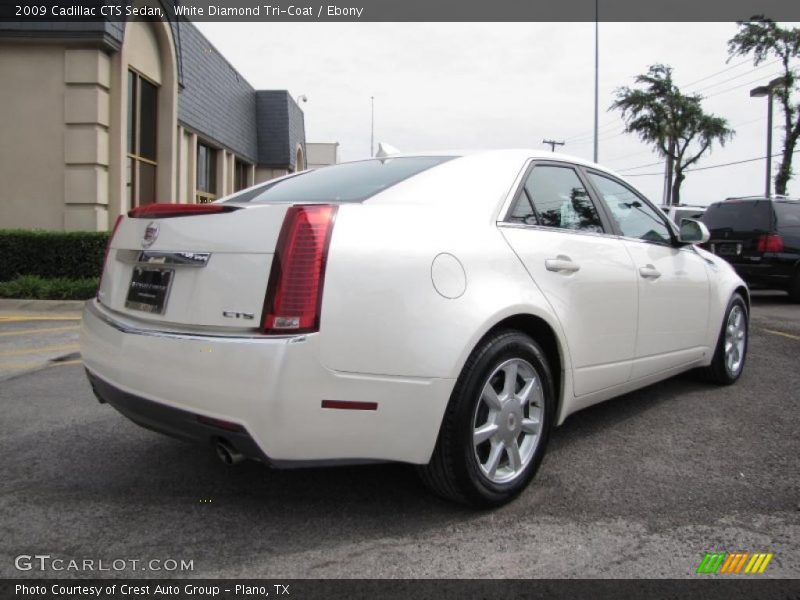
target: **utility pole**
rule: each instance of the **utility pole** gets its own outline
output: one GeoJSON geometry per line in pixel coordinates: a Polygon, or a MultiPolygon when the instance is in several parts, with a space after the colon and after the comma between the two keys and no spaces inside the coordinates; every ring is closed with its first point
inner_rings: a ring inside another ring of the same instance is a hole
{"type": "Polygon", "coordinates": [[[371,126],[370,149],[370,158],[374,157],[374,96],[371,96],[371,126]]]}
{"type": "Polygon", "coordinates": [[[771,171],[772,149],[773,112],[773,98],[774,90],[772,86],[770,86],[768,96],[768,110],[767,133],[767,153],[765,194],[767,199],[771,197],[771,171]]]}
{"type": "Polygon", "coordinates": [[[558,141],[549,139],[545,139],[541,141],[543,142],[541,143],[549,145],[551,146],[551,152],[552,152],[556,151],[554,150],[556,145],[560,146],[564,146],[566,142],[562,141],[558,141]]]}
{"type": "Polygon", "coordinates": [[[672,185],[674,165],[673,162],[674,161],[673,157],[675,150],[675,144],[674,140],[670,140],[669,151],[666,164],[665,187],[665,201],[663,202],[666,206],[670,206],[673,204],[672,197],[672,185]]]}
{"type": "Polygon", "coordinates": [[[768,105],[767,134],[766,171],[765,194],[768,199],[771,194],[771,176],[772,144],[773,114],[773,105],[774,93],[776,89],[784,86],[784,78],[780,77],[770,81],[768,85],[755,88],[750,91],[750,97],[767,97],[768,105]]]}
{"type": "Polygon", "coordinates": [[[599,0],[595,0],[595,70],[594,93],[594,133],[593,144],[594,148],[593,157],[593,161],[597,164],[599,155],[598,142],[598,131],[599,127],[598,123],[599,115],[599,0]]]}

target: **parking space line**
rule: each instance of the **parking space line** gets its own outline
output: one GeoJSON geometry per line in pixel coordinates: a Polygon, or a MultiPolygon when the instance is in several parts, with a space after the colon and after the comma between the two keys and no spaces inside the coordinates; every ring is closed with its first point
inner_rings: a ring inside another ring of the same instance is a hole
{"type": "Polygon", "coordinates": [[[79,326],[62,326],[64,327],[44,328],[36,328],[19,330],[0,333],[0,337],[41,333],[48,333],[79,330],[79,326]]]}
{"type": "Polygon", "coordinates": [[[800,341],[800,336],[795,335],[779,331],[767,329],[762,330],[771,334],[780,336],[795,340],[800,341]]]}
{"type": "Polygon", "coordinates": [[[36,317],[30,316],[0,316],[0,323],[34,321],[80,321],[81,317],[80,316],[72,317],[59,316],[61,317],[49,316],[36,317]]]}
{"type": "Polygon", "coordinates": [[[25,370],[40,367],[47,367],[47,368],[59,366],[82,364],[84,362],[80,359],[74,359],[76,360],[60,361],[54,361],[42,363],[0,363],[0,370],[25,370]]]}
{"type": "Polygon", "coordinates": [[[79,345],[76,343],[74,344],[60,345],[43,347],[31,348],[20,350],[8,351],[0,352],[0,356],[14,356],[28,354],[42,353],[66,350],[71,350],[78,349],[79,345]]]}

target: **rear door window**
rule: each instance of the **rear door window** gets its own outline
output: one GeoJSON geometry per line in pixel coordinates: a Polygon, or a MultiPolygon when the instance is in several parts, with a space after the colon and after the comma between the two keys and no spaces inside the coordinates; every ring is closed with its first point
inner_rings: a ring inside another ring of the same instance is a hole
{"type": "Polygon", "coordinates": [[[360,202],[402,181],[454,158],[450,156],[429,156],[425,157],[406,157],[374,159],[336,165],[315,170],[301,172],[293,176],[253,188],[228,198],[223,202],[256,204],[306,202],[310,203],[345,202],[360,202]]]}
{"type": "Polygon", "coordinates": [[[773,203],[776,215],[778,227],[782,229],[792,228],[796,232],[800,232],[800,202],[783,202],[777,201],[773,203]]]}
{"type": "Polygon", "coordinates": [[[543,165],[536,165],[528,176],[509,217],[509,221],[577,231],[602,232],[603,228],[598,214],[587,191],[574,169],[570,167],[543,165]]]}

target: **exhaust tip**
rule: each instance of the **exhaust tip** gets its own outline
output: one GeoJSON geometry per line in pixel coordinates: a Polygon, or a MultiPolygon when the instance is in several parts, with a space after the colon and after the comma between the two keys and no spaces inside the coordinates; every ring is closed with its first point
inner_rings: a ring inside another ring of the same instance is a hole
{"type": "Polygon", "coordinates": [[[238,464],[244,460],[244,456],[236,450],[234,446],[225,440],[220,439],[216,442],[215,447],[216,453],[222,462],[230,466],[238,464]]]}

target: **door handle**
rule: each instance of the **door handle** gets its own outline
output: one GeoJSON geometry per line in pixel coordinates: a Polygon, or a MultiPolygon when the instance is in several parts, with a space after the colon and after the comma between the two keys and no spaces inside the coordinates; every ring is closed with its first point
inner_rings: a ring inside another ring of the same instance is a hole
{"type": "Polygon", "coordinates": [[[640,268],[639,271],[641,277],[654,280],[659,278],[662,274],[651,264],[649,264],[640,268]]]}
{"type": "Polygon", "coordinates": [[[572,261],[570,257],[563,255],[559,255],[555,258],[545,259],[545,266],[548,271],[566,273],[573,273],[580,270],[580,265],[572,261]]]}

